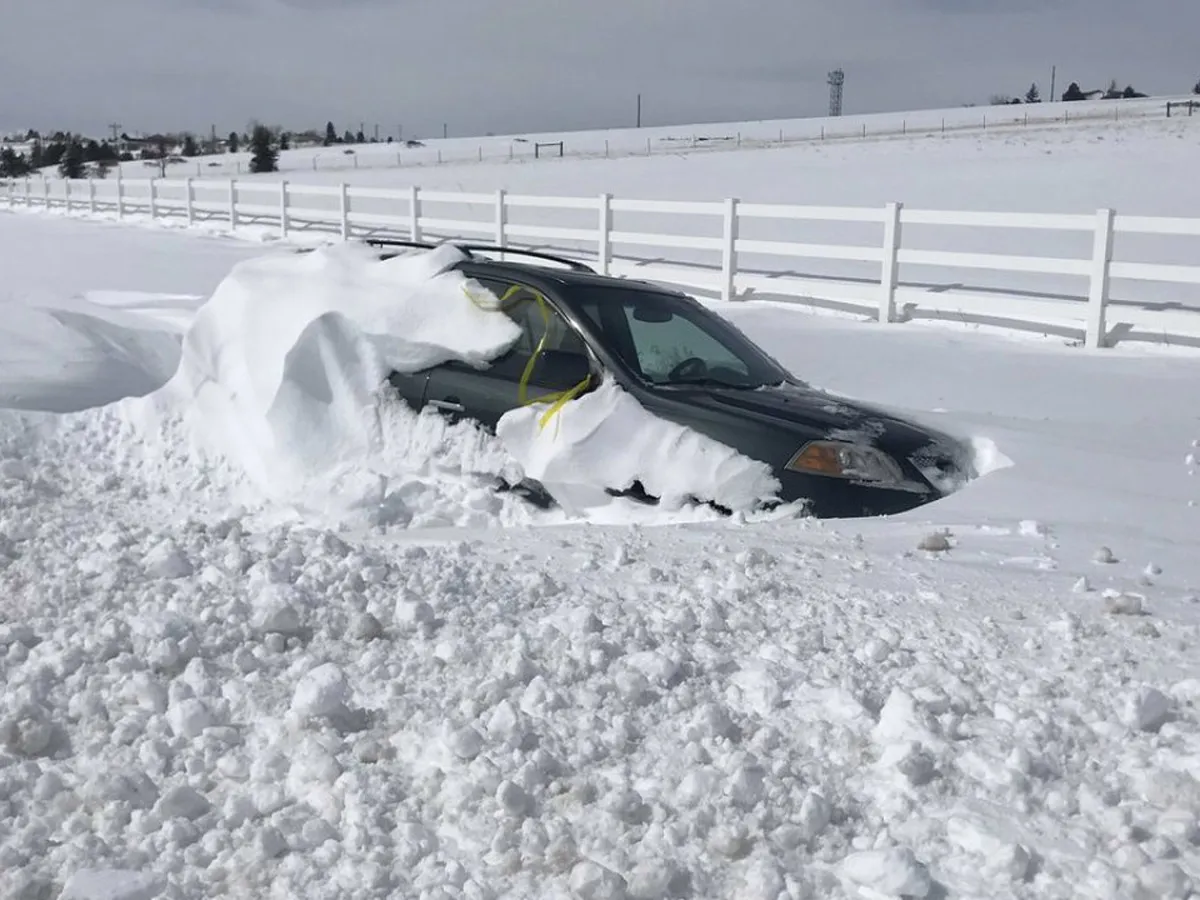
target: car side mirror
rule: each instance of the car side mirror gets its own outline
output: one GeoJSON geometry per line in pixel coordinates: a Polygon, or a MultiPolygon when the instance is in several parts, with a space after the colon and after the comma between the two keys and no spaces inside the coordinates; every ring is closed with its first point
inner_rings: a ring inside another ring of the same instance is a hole
{"type": "Polygon", "coordinates": [[[539,387],[559,391],[568,390],[583,381],[591,372],[590,358],[584,353],[555,350],[543,350],[536,361],[529,381],[539,387]]]}

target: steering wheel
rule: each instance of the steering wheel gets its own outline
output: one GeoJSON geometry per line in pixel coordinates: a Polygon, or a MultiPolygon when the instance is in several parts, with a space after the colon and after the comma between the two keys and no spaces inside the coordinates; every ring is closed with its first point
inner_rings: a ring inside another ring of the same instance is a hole
{"type": "Polygon", "coordinates": [[[705,375],[708,370],[707,361],[698,357],[689,357],[676,365],[669,371],[667,377],[669,381],[682,380],[705,375]]]}

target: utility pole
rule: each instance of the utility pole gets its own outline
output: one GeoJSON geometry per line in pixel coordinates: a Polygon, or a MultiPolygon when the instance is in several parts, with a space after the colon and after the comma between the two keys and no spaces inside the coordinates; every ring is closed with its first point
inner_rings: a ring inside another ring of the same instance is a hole
{"type": "Polygon", "coordinates": [[[1049,101],[1054,102],[1058,99],[1055,92],[1056,88],[1056,65],[1052,67],[1051,85],[1049,101]]]}
{"type": "Polygon", "coordinates": [[[642,127],[642,94],[638,92],[637,97],[636,125],[637,129],[642,127]]]}
{"type": "Polygon", "coordinates": [[[403,128],[402,124],[398,124],[397,135],[397,142],[402,144],[403,140],[403,128]]]}
{"type": "Polygon", "coordinates": [[[446,139],[448,136],[448,125],[444,123],[443,126],[443,139],[446,139]]]}
{"type": "Polygon", "coordinates": [[[379,136],[379,125],[375,123],[374,130],[374,138],[375,142],[378,142],[379,136]]]}

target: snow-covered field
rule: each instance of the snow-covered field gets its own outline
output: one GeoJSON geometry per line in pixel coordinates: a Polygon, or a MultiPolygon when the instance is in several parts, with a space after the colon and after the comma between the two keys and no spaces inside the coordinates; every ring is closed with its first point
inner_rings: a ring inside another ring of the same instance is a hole
{"type": "MultiPolygon", "coordinates": [[[[747,148],[809,143],[832,145],[847,142],[870,142],[911,135],[936,136],[960,133],[1035,133],[1047,128],[1077,128],[1166,118],[1166,105],[1194,98],[1166,97],[950,108],[830,117],[621,128],[589,131],[454,137],[425,135],[414,145],[387,142],[294,148],[280,152],[279,167],[290,176],[316,172],[342,174],[403,168],[422,168],[480,162],[525,163],[554,161],[561,150],[562,158],[609,158],[731,151],[747,148]]],[[[243,151],[185,160],[171,167],[179,176],[224,177],[249,174],[250,153],[243,151]]],[[[126,176],[141,177],[157,163],[137,161],[124,166],[126,176]]],[[[1182,108],[1174,115],[1187,118],[1182,108]]]]}
{"type": "MultiPolygon", "coordinates": [[[[421,308],[349,305],[343,318],[321,315],[335,282],[317,271],[313,293],[283,295],[261,267],[258,294],[225,278],[235,264],[270,251],[227,240],[33,216],[0,216],[0,897],[410,897],[431,898],[1186,897],[1200,882],[1200,568],[1195,357],[1115,349],[1092,354],[1046,341],[836,321],[757,301],[720,309],[804,379],[994,443],[993,471],[947,500],[886,521],[816,522],[786,516],[733,518],[612,507],[577,516],[539,513],[487,490],[488,476],[514,462],[495,440],[406,414],[360,390],[380,364],[448,342],[418,320],[411,335],[387,331],[387,315],[421,308]],[[308,492],[265,490],[304,463],[321,476],[308,492]]],[[[1084,191],[1051,165],[1030,169],[1023,199],[950,168],[933,149],[909,167],[1027,209],[1055,202],[1048,185],[1084,191]]],[[[1109,204],[1123,191],[1158,213],[1172,194],[1140,195],[1106,175],[1085,188],[1109,204]]],[[[1169,148],[1187,134],[1162,137],[1153,170],[1164,180],[1183,162],[1169,148]]],[[[693,157],[655,195],[695,188],[693,157]]],[[[1070,164],[1112,173],[1078,146],[1070,164]]],[[[390,285],[357,281],[355,297],[385,295],[390,285]]],[[[609,162],[613,179],[634,161],[609,162]]]]}

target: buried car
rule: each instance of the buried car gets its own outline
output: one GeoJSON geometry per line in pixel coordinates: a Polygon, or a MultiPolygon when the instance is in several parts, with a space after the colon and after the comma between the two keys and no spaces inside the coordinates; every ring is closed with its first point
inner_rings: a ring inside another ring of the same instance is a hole
{"type": "MultiPolygon", "coordinates": [[[[481,367],[454,360],[419,372],[389,374],[389,385],[416,411],[430,406],[453,419],[470,419],[493,431],[503,414],[528,403],[570,400],[609,378],[652,414],[694,430],[769,466],[780,483],[780,502],[804,501],[807,513],[819,517],[852,517],[895,514],[944,497],[974,476],[971,447],[964,441],[881,410],[813,388],[793,375],[724,318],[687,295],[651,283],[601,275],[578,262],[530,251],[455,243],[466,256],[453,267],[494,296],[488,299],[520,326],[520,337],[504,354],[481,367]],[[528,263],[482,257],[483,251],[525,257],[528,263]]],[[[433,248],[420,242],[371,240],[384,259],[402,252],[404,247],[433,248]]],[[[640,484],[610,486],[609,493],[656,503],[640,484]]]]}

